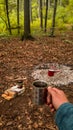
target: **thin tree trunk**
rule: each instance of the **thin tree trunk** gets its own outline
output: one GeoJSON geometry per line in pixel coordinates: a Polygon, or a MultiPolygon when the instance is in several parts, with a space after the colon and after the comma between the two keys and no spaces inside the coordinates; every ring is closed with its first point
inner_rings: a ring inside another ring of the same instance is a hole
{"type": "Polygon", "coordinates": [[[32,12],[32,0],[30,0],[30,4],[29,2],[30,6],[30,20],[33,24],[32,12]]]}
{"type": "Polygon", "coordinates": [[[23,11],[23,0],[20,0],[19,3],[20,7],[20,11],[23,11]]]}
{"type": "Polygon", "coordinates": [[[37,9],[38,13],[38,17],[36,18],[40,18],[40,2],[41,1],[37,0],[37,4],[38,8],[37,9]]]}
{"type": "Polygon", "coordinates": [[[17,0],[17,19],[18,31],[18,35],[20,33],[19,24],[19,0],[17,0]]]}
{"type": "Polygon", "coordinates": [[[48,3],[48,8],[50,8],[51,4],[51,0],[49,0],[48,3]]]}
{"type": "Polygon", "coordinates": [[[40,26],[42,30],[43,28],[43,19],[42,6],[42,0],[40,0],[40,26]]]}
{"type": "Polygon", "coordinates": [[[10,21],[9,17],[8,4],[8,0],[5,0],[6,12],[8,23],[9,28],[8,28],[10,35],[12,34],[11,29],[10,21]]]}
{"type": "Polygon", "coordinates": [[[24,0],[24,38],[29,38],[30,36],[30,5],[29,7],[30,3],[29,5],[30,0],[24,0]]]}
{"type": "Polygon", "coordinates": [[[54,36],[55,26],[55,21],[56,15],[57,5],[57,1],[59,0],[55,0],[54,3],[54,9],[53,16],[52,25],[51,32],[50,36],[54,36]]]}
{"type": "Polygon", "coordinates": [[[46,32],[47,25],[47,21],[48,11],[48,0],[46,0],[46,8],[45,19],[45,24],[44,31],[46,32]]]}
{"type": "Polygon", "coordinates": [[[62,5],[62,0],[58,0],[60,1],[58,2],[61,7],[62,5]]]}
{"type": "Polygon", "coordinates": [[[46,0],[43,0],[43,6],[45,6],[46,0]]]}

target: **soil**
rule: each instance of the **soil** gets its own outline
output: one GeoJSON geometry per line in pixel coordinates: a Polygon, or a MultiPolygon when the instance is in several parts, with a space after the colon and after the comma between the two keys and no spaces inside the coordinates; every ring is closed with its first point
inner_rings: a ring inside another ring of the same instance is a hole
{"type": "MultiPolygon", "coordinates": [[[[54,114],[51,113],[48,106],[46,105],[41,106],[37,106],[33,104],[33,87],[32,85],[33,79],[31,76],[31,74],[34,68],[40,64],[44,64],[51,62],[56,63],[73,66],[73,32],[67,32],[69,33],[59,36],[53,37],[53,38],[46,36],[40,37],[36,37],[34,41],[28,40],[21,41],[20,38],[0,38],[0,130],[58,130],[54,120],[54,114]],[[5,90],[15,85],[17,79],[23,79],[25,88],[25,91],[23,95],[20,95],[16,97],[9,101],[6,100],[1,96],[5,90]]],[[[72,102],[73,104],[73,86],[72,84],[65,87],[60,88],[64,90],[68,97],[71,103],[72,102]]]]}

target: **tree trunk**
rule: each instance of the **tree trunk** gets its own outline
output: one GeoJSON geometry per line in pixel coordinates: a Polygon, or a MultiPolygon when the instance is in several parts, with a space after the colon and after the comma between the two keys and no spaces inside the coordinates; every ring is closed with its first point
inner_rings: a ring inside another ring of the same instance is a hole
{"type": "Polygon", "coordinates": [[[43,0],[43,6],[45,6],[46,2],[46,0],[43,0]]]}
{"type": "Polygon", "coordinates": [[[58,2],[61,7],[62,5],[62,0],[59,0],[58,2]]]}
{"type": "Polygon", "coordinates": [[[19,0],[17,0],[17,21],[18,31],[18,35],[20,33],[19,24],[19,0]]]}
{"type": "Polygon", "coordinates": [[[40,0],[40,26],[42,30],[43,28],[43,19],[42,6],[42,0],[40,0]]]}
{"type": "Polygon", "coordinates": [[[41,1],[37,0],[37,4],[38,8],[37,9],[38,13],[38,17],[36,18],[40,18],[40,2],[41,1]]]}
{"type": "Polygon", "coordinates": [[[48,10],[48,0],[46,0],[46,8],[45,19],[45,23],[44,32],[46,32],[47,22],[48,10]]]}
{"type": "Polygon", "coordinates": [[[12,34],[11,29],[10,21],[9,17],[8,4],[8,0],[5,0],[6,12],[8,23],[8,28],[10,35],[12,34]]]}
{"type": "Polygon", "coordinates": [[[24,0],[24,38],[28,39],[30,36],[30,5],[29,7],[30,3],[29,5],[30,0],[24,0]]]}
{"type": "Polygon", "coordinates": [[[20,7],[20,11],[23,11],[23,0],[20,0],[19,3],[20,7]]]}
{"type": "Polygon", "coordinates": [[[57,1],[59,0],[55,0],[54,3],[54,9],[53,16],[52,25],[50,37],[51,35],[53,37],[54,36],[55,26],[55,21],[56,15],[57,5],[57,1]]]}
{"type": "Polygon", "coordinates": [[[32,12],[32,0],[30,0],[30,4],[29,2],[30,6],[30,20],[33,24],[32,12]]]}
{"type": "Polygon", "coordinates": [[[51,6],[51,0],[49,0],[48,3],[48,8],[52,7],[51,6]]]}

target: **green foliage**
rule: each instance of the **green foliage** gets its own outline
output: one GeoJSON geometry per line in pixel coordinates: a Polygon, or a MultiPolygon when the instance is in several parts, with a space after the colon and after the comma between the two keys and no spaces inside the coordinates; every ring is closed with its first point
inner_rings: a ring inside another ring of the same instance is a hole
{"type": "Polygon", "coordinates": [[[67,6],[67,15],[69,23],[69,24],[73,24],[73,0],[70,0],[69,2],[69,6],[67,6]]]}
{"type": "Polygon", "coordinates": [[[12,10],[12,13],[11,11],[10,16],[11,26],[14,27],[17,25],[17,18],[16,14],[14,10],[12,10]]]}
{"type": "Polygon", "coordinates": [[[32,19],[35,21],[38,17],[38,6],[37,1],[35,2],[36,1],[32,2],[31,8],[32,10],[32,19]]]}
{"type": "Polygon", "coordinates": [[[59,30],[61,31],[62,30],[66,30],[66,24],[64,23],[63,22],[61,19],[60,20],[56,22],[56,28],[58,25],[59,30]]]}
{"type": "Polygon", "coordinates": [[[5,24],[2,22],[2,19],[0,19],[0,33],[4,33],[6,28],[5,24]]]}
{"type": "Polygon", "coordinates": [[[67,12],[66,8],[62,7],[64,6],[59,6],[57,10],[57,14],[56,19],[62,21],[63,23],[67,23],[68,22],[67,19],[68,21],[67,16],[67,12]]]}
{"type": "MultiPolygon", "coordinates": [[[[56,28],[58,28],[60,30],[65,30],[69,28],[72,28],[73,30],[73,0],[62,0],[60,4],[58,1],[57,13],[56,18],[56,28]]],[[[40,18],[39,9],[39,3],[37,3],[37,0],[32,0],[31,3],[32,4],[31,8],[32,12],[31,17],[32,17],[31,24],[31,33],[36,35],[37,34],[42,34],[42,32],[40,26],[40,20],[39,16],[40,18]]],[[[7,33],[8,35],[8,27],[7,23],[8,25],[7,18],[5,8],[5,0],[0,0],[0,34],[5,33],[3,34],[7,33]]],[[[11,27],[17,27],[17,8],[16,3],[17,5],[17,0],[10,0],[8,1],[9,3],[9,15],[11,27]]],[[[48,11],[47,29],[49,31],[52,25],[52,20],[53,10],[54,0],[52,0],[51,3],[51,5],[48,11]]],[[[19,21],[21,29],[20,28],[20,32],[23,32],[24,26],[24,9],[23,11],[20,7],[20,16],[19,14],[20,21],[19,21]]],[[[43,6],[43,21],[44,23],[45,14],[45,10],[46,8],[44,3],[43,6]]],[[[17,29],[12,29],[12,34],[16,35],[17,33],[17,29]]],[[[24,1],[25,0],[22,0],[22,4],[24,1]]],[[[20,6],[21,8],[21,5],[20,6]]],[[[44,28],[43,29],[44,31],[44,28]]]]}
{"type": "Polygon", "coordinates": [[[31,28],[32,28],[31,32],[33,35],[36,34],[42,30],[39,28],[40,24],[40,20],[38,19],[34,21],[33,22],[32,24],[31,22],[31,28]]]}
{"type": "Polygon", "coordinates": [[[20,19],[20,26],[23,27],[24,23],[24,14],[22,10],[20,13],[20,17],[19,15],[20,19]]]}
{"type": "Polygon", "coordinates": [[[62,0],[62,6],[65,7],[68,5],[69,5],[69,0],[62,0]]]}
{"type": "Polygon", "coordinates": [[[6,28],[6,21],[5,10],[3,0],[1,0],[0,3],[0,34],[5,32],[6,28]]]}

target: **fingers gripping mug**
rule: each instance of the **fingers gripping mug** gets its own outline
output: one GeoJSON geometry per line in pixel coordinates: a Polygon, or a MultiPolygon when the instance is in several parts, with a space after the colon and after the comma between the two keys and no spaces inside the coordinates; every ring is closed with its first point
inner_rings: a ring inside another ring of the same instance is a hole
{"type": "Polygon", "coordinates": [[[47,101],[47,90],[48,84],[44,81],[37,80],[33,82],[34,92],[34,104],[39,105],[44,105],[47,101]]]}

